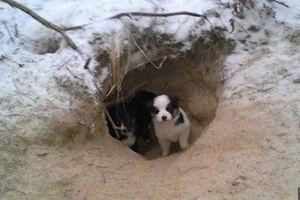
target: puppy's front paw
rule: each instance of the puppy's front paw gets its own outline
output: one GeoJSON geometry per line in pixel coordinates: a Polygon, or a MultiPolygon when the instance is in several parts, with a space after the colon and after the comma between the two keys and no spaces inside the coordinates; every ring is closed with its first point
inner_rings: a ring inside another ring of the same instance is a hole
{"type": "Polygon", "coordinates": [[[190,145],[188,144],[183,146],[182,145],[181,150],[183,150],[184,151],[190,148],[190,145]]]}
{"type": "Polygon", "coordinates": [[[162,152],[162,157],[166,157],[169,153],[167,152],[162,152]]]}

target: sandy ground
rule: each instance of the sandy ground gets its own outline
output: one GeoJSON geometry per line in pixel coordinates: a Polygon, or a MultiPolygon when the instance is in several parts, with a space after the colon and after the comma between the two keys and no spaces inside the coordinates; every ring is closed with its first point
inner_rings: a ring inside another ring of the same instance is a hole
{"type": "Polygon", "coordinates": [[[206,131],[189,150],[166,157],[150,161],[144,159],[119,143],[106,136],[95,142],[90,142],[83,144],[68,144],[63,147],[31,144],[24,141],[6,143],[6,152],[20,155],[14,159],[10,158],[11,168],[11,173],[6,176],[1,184],[1,199],[63,199],[86,200],[133,199],[219,199],[297,199],[297,189],[300,184],[300,172],[298,165],[300,160],[299,131],[299,126],[295,130],[287,124],[288,119],[283,119],[280,112],[286,102],[266,103],[255,102],[244,105],[235,105],[231,99],[222,99],[217,110],[217,116],[206,131]]]}

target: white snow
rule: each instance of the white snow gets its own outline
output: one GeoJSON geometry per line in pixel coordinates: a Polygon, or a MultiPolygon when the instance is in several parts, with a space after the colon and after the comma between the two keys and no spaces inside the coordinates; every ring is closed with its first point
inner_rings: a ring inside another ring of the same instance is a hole
{"type": "MultiPolygon", "coordinates": [[[[94,57],[95,53],[90,43],[93,39],[94,34],[99,34],[104,38],[103,48],[109,48],[112,36],[118,45],[122,45],[124,37],[124,25],[132,23],[141,28],[149,27],[153,19],[145,17],[124,18],[110,20],[109,17],[124,12],[157,12],[161,13],[187,11],[208,15],[210,23],[204,20],[203,24],[199,25],[199,18],[183,15],[157,19],[157,24],[154,28],[156,32],[174,34],[177,40],[189,45],[188,39],[190,34],[199,36],[203,30],[207,30],[214,26],[223,26],[231,30],[230,21],[232,17],[235,21],[235,32],[227,34],[227,37],[240,41],[251,35],[245,43],[238,43],[237,47],[233,54],[229,56],[225,64],[227,82],[224,97],[233,99],[237,104],[241,104],[253,101],[273,101],[286,100],[299,113],[300,106],[296,101],[300,91],[299,85],[293,83],[294,79],[300,77],[299,66],[300,62],[299,53],[299,43],[293,43],[289,41],[295,31],[299,30],[300,4],[298,0],[281,0],[289,6],[289,9],[277,3],[270,3],[266,1],[259,1],[253,9],[244,9],[245,19],[240,19],[234,16],[232,10],[225,8],[227,1],[232,4],[233,0],[224,1],[212,0],[192,0],[188,1],[174,0],[94,0],[87,1],[81,0],[69,1],[65,0],[22,0],[18,1],[27,6],[46,19],[62,27],[84,26],[82,29],[67,32],[84,54],[82,55],[67,46],[61,36],[52,30],[46,28],[23,12],[0,1],[0,101],[0,138],[9,132],[14,133],[19,130],[18,126],[24,122],[24,116],[38,116],[31,123],[35,124],[43,117],[48,116],[59,110],[70,106],[74,97],[57,86],[57,80],[70,80],[75,83],[87,86],[92,94],[95,90],[91,73],[83,68],[88,57],[94,57]],[[276,21],[270,16],[266,16],[263,11],[264,3],[276,12],[276,21]],[[45,53],[49,39],[57,44],[57,51],[53,53],[45,53]],[[260,30],[254,33],[247,30],[251,25],[256,27],[260,30]],[[211,11],[217,11],[221,17],[214,16],[211,11]]],[[[99,82],[104,80],[109,74],[105,68],[99,82]]],[[[91,66],[91,70],[97,63],[93,60],[91,66]]],[[[288,116],[293,111],[286,111],[288,116]]]]}

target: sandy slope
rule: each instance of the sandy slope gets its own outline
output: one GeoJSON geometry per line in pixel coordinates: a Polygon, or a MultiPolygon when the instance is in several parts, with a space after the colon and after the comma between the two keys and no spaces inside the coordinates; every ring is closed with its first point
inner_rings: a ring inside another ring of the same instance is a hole
{"type": "MultiPolygon", "coordinates": [[[[2,199],[107,199],[296,199],[297,191],[300,180],[300,171],[297,166],[300,160],[299,151],[299,138],[291,128],[285,125],[281,115],[273,104],[257,103],[235,106],[230,99],[223,99],[220,103],[216,117],[208,129],[192,147],[186,152],[151,161],[144,160],[117,142],[105,137],[99,142],[85,144],[69,145],[65,147],[54,147],[23,144],[22,167],[16,169],[11,179],[14,183],[7,182],[2,199]]],[[[22,144],[17,146],[22,149],[22,144]]]]}

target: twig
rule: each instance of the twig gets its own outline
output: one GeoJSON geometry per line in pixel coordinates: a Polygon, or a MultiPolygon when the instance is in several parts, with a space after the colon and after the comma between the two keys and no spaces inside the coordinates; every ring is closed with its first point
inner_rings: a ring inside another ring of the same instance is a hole
{"type": "Polygon", "coordinates": [[[21,10],[29,15],[33,18],[35,19],[48,28],[52,29],[61,34],[66,41],[69,46],[70,46],[80,54],[82,54],[81,50],[78,48],[71,38],[68,37],[68,36],[62,28],[50,22],[44,18],[40,16],[32,10],[29,8],[13,0],[0,0],[8,4],[13,7],[15,7],[21,10]]]}
{"type": "Polygon", "coordinates": [[[203,18],[212,26],[213,26],[211,22],[208,19],[206,15],[190,12],[186,11],[182,11],[182,12],[162,13],[155,13],[137,12],[126,12],[118,14],[107,19],[113,19],[120,18],[126,16],[130,18],[133,16],[153,17],[168,17],[180,15],[186,15],[190,16],[203,18]]]}
{"type": "Polygon", "coordinates": [[[220,5],[224,6],[226,8],[230,8],[230,6],[231,8],[230,3],[226,2],[227,3],[223,3],[222,0],[218,0],[220,5]]]}
{"type": "Polygon", "coordinates": [[[117,86],[115,85],[113,85],[105,96],[104,99],[105,100],[109,95],[110,97],[110,95],[114,90],[117,86]]]}
{"type": "Polygon", "coordinates": [[[14,36],[17,38],[19,37],[18,25],[16,23],[14,26],[15,32],[14,36]]]}
{"type": "Polygon", "coordinates": [[[233,32],[235,29],[235,20],[231,18],[230,20],[230,24],[232,28],[232,31],[231,29],[230,33],[234,33],[233,32]]]}
{"type": "Polygon", "coordinates": [[[83,81],[83,79],[74,74],[67,66],[66,68],[68,72],[69,70],[69,72],[74,78],[79,80],[82,81],[83,81]]]}
{"type": "Polygon", "coordinates": [[[127,54],[128,58],[127,56],[127,62],[125,67],[124,76],[122,77],[121,82],[122,83],[125,78],[125,77],[128,72],[128,70],[130,65],[130,61],[131,55],[130,46],[127,47],[128,53],[127,54]]]}
{"type": "Polygon", "coordinates": [[[118,171],[122,168],[132,163],[130,162],[128,162],[122,165],[115,169],[118,171]]]}
{"type": "Polygon", "coordinates": [[[2,22],[5,28],[9,35],[12,42],[15,42],[6,24],[3,20],[2,22]]]}
{"type": "Polygon", "coordinates": [[[0,60],[1,61],[5,60],[6,59],[12,62],[13,63],[17,64],[19,67],[23,67],[25,65],[20,63],[19,63],[4,55],[1,55],[0,60]]]}
{"type": "Polygon", "coordinates": [[[82,27],[86,25],[78,25],[80,26],[67,27],[63,27],[61,28],[65,31],[70,31],[75,30],[82,29],[84,28],[82,27]]]}
{"type": "Polygon", "coordinates": [[[114,130],[117,137],[118,138],[120,138],[120,136],[117,130],[123,130],[121,129],[120,128],[116,126],[109,113],[106,107],[106,106],[103,101],[100,97],[100,90],[97,85],[95,81],[94,84],[94,85],[98,92],[98,96],[96,93],[96,98],[97,102],[101,105],[104,111],[106,116],[111,124],[114,130]]]}
{"type": "Polygon", "coordinates": [[[235,23],[237,23],[243,30],[243,31],[249,35],[252,35],[242,26],[243,25],[239,23],[238,20],[235,20],[233,19],[235,23]]]}
{"type": "Polygon", "coordinates": [[[283,2],[282,2],[275,0],[269,0],[270,2],[274,2],[286,7],[289,8],[289,6],[283,2]]]}
{"type": "Polygon", "coordinates": [[[165,56],[160,63],[158,67],[160,68],[158,69],[160,69],[168,57],[169,56],[165,56]]]}
{"type": "Polygon", "coordinates": [[[126,12],[118,14],[109,18],[109,19],[113,19],[120,18],[126,16],[131,18],[133,16],[153,17],[167,17],[179,15],[186,15],[196,17],[201,17],[206,19],[207,20],[208,20],[206,16],[196,13],[185,11],[181,11],[183,12],[164,13],[155,13],[137,12],[126,12]]]}
{"type": "Polygon", "coordinates": [[[82,67],[85,69],[89,69],[89,65],[91,61],[91,57],[89,57],[86,62],[84,66],[82,67]]]}
{"type": "Polygon", "coordinates": [[[145,58],[146,58],[149,63],[153,65],[156,69],[159,69],[159,67],[154,64],[148,57],[138,44],[134,38],[133,38],[131,34],[130,33],[130,37],[133,41],[137,47],[141,52],[145,58]]]}
{"type": "Polygon", "coordinates": [[[63,64],[58,67],[58,71],[62,69],[69,61],[65,61],[63,64]]]}
{"type": "MultiPolygon", "coordinates": [[[[107,102],[104,103],[106,107],[112,106],[113,105],[118,104],[127,99],[130,97],[132,97],[134,93],[147,85],[154,79],[152,78],[151,80],[145,81],[141,83],[130,89],[130,91],[126,92],[126,96],[123,96],[122,99],[118,99],[107,102]]],[[[106,97],[104,98],[106,98],[110,95],[106,95],[106,97]]]]}
{"type": "Polygon", "coordinates": [[[224,5],[224,3],[220,0],[218,0],[221,5],[224,5]]]}
{"type": "Polygon", "coordinates": [[[26,97],[30,100],[36,103],[37,103],[37,101],[31,97],[30,97],[28,93],[21,92],[21,91],[17,85],[15,84],[17,83],[14,83],[15,89],[16,87],[16,92],[15,93],[20,96],[21,99],[23,100],[22,96],[26,97]]]}
{"type": "Polygon", "coordinates": [[[245,95],[252,95],[258,93],[263,93],[268,91],[274,88],[274,86],[272,86],[265,89],[261,89],[263,88],[259,89],[251,87],[249,88],[253,89],[252,88],[256,90],[250,93],[246,93],[245,95]]]}

